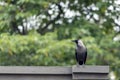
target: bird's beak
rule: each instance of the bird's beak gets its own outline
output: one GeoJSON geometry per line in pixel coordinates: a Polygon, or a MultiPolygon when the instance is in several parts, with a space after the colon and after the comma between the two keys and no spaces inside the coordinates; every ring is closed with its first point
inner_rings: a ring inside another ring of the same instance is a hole
{"type": "Polygon", "coordinates": [[[75,40],[72,40],[72,42],[75,42],[75,40]]]}

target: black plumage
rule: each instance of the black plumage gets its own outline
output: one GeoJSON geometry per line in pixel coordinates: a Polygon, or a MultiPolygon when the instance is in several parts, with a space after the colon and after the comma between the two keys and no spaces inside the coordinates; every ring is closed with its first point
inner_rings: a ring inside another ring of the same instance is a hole
{"type": "Polygon", "coordinates": [[[77,62],[79,65],[84,65],[86,63],[87,53],[87,49],[81,40],[73,40],[76,44],[75,54],[77,62]]]}

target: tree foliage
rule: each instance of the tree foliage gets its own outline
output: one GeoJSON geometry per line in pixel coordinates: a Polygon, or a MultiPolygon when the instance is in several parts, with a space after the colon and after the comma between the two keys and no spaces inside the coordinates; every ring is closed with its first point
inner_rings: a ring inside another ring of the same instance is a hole
{"type": "Polygon", "coordinates": [[[119,15],[120,13],[119,4],[115,3],[117,2],[113,0],[51,0],[0,0],[0,65],[19,65],[17,66],[26,65],[33,65],[37,66],[44,65],[48,66],[49,65],[72,65],[76,64],[75,58],[74,55],[74,50],[75,44],[70,41],[73,39],[82,39],[85,44],[86,44],[88,52],[88,56],[87,63],[85,64],[94,65],[110,65],[110,69],[116,76],[116,80],[119,80],[120,68],[119,70],[120,64],[120,57],[119,50],[120,48],[119,41],[115,41],[116,36],[119,36],[120,30],[119,19],[120,19],[119,15]]]}
{"type": "Polygon", "coordinates": [[[15,35],[11,36],[7,34],[3,34],[2,33],[0,42],[2,45],[0,47],[0,54],[1,52],[0,59],[1,59],[0,62],[1,65],[19,65],[17,66],[26,65],[30,65],[28,66],[37,65],[35,66],[42,65],[63,65],[72,64],[74,63],[73,53],[74,51],[71,54],[70,50],[73,49],[73,45],[69,42],[69,40],[58,41],[56,35],[53,33],[47,33],[46,35],[42,36],[36,33],[32,34],[29,34],[31,35],[25,36],[15,35]],[[71,59],[69,57],[73,58],[73,59],[69,60],[71,59]],[[68,43],[68,45],[64,44],[67,43],[68,43]],[[67,50],[64,50],[65,49],[67,50]],[[67,61],[64,61],[65,60],[67,61]]]}
{"type": "Polygon", "coordinates": [[[117,20],[119,20],[119,5],[114,3],[116,2],[113,0],[106,1],[102,0],[97,1],[93,0],[71,0],[52,0],[52,2],[48,0],[37,0],[39,1],[33,0],[16,0],[18,1],[12,0],[1,0],[0,12],[1,14],[0,20],[1,20],[0,24],[2,25],[0,29],[0,31],[8,32],[12,34],[15,33],[23,34],[24,35],[28,34],[29,30],[31,29],[35,29],[38,33],[43,34],[44,34],[49,31],[53,31],[56,27],[56,26],[65,23],[63,24],[68,24],[80,19],[82,17],[87,19],[88,20],[98,24],[98,25],[103,27],[104,31],[105,29],[107,33],[109,30],[113,29],[113,26],[118,26],[116,27],[120,28],[119,23],[118,25],[117,20]],[[71,15],[73,16],[69,15],[69,11],[71,15]]]}

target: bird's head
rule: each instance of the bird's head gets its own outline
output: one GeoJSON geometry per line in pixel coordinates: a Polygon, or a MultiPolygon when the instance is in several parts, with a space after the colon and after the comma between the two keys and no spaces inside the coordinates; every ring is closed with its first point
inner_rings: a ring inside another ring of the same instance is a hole
{"type": "Polygon", "coordinates": [[[83,40],[72,40],[73,43],[74,41],[77,45],[81,46],[84,46],[83,42],[81,41],[83,40]]]}
{"type": "Polygon", "coordinates": [[[72,42],[75,42],[77,44],[79,40],[72,40],[72,42]]]}

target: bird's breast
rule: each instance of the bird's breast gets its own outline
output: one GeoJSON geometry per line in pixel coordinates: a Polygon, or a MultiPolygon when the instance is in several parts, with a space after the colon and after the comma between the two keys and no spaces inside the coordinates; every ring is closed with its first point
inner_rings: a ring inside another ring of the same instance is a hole
{"type": "Polygon", "coordinates": [[[77,46],[76,51],[78,54],[84,54],[82,53],[86,52],[86,48],[82,47],[78,47],[77,46]]]}

